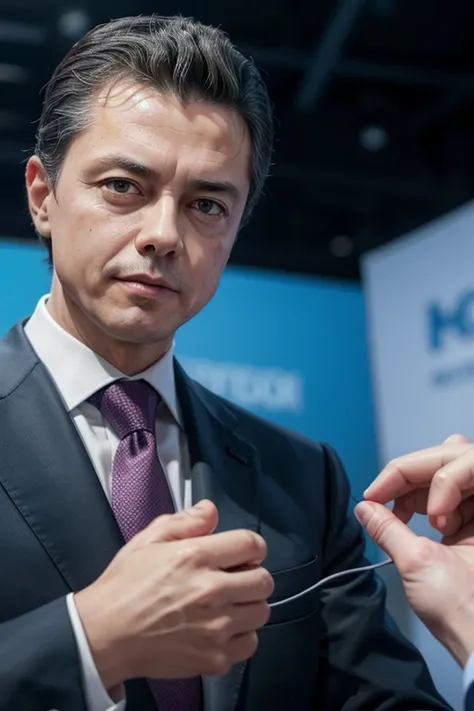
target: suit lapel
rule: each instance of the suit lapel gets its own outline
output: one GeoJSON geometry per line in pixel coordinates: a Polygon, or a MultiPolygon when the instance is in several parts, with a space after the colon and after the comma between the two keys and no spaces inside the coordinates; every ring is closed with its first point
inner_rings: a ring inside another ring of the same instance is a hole
{"type": "MultiPolygon", "coordinates": [[[[236,416],[216,397],[190,379],[176,362],[176,381],[187,437],[192,469],[193,502],[205,498],[212,500],[218,508],[219,520],[217,531],[225,531],[242,528],[259,531],[259,461],[257,452],[253,446],[235,432],[238,422],[236,416]]],[[[230,672],[222,677],[204,677],[204,711],[234,711],[237,703],[246,666],[245,662],[233,666],[230,672]]]]}
{"type": "Polygon", "coordinates": [[[16,326],[0,344],[0,484],[6,491],[47,552],[70,589],[74,591],[85,587],[100,575],[123,543],[121,536],[105,495],[78,433],[52,381],[32,350],[21,326],[16,326]]]}
{"type": "MultiPolygon", "coordinates": [[[[100,575],[124,542],[106,497],[78,433],[51,379],[29,344],[20,324],[0,342],[0,482],[72,591],[79,590],[92,582],[100,575]]],[[[210,498],[219,510],[218,532],[241,528],[259,531],[259,460],[255,448],[235,432],[238,422],[234,414],[217,398],[188,378],[176,363],[176,382],[187,436],[193,475],[193,499],[210,498]]],[[[204,677],[205,711],[234,711],[238,700],[246,663],[235,665],[225,677],[204,677]]]]}

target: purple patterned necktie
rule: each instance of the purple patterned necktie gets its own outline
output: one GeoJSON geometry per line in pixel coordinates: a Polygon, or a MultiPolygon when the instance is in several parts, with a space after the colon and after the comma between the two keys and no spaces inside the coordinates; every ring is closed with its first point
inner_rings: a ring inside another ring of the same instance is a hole
{"type": "MultiPolygon", "coordinates": [[[[160,515],[174,512],[174,505],[165,475],[158,458],[155,431],[156,411],[159,399],[157,392],[144,380],[114,382],[89,399],[101,412],[120,438],[113,464],[111,495],[112,509],[126,543],[160,515]]],[[[187,679],[170,679],[148,680],[151,689],[160,711],[202,711],[202,688],[200,676],[187,679]]]]}

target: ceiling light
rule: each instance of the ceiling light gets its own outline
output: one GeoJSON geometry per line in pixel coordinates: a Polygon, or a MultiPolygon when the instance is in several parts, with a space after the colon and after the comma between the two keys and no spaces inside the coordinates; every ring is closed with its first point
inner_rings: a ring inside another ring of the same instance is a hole
{"type": "Polygon", "coordinates": [[[349,256],[353,253],[354,249],[354,243],[353,239],[347,236],[343,235],[339,235],[331,239],[329,243],[329,248],[333,255],[340,258],[345,258],[349,256]]]}
{"type": "Polygon", "coordinates": [[[380,151],[387,146],[389,139],[387,132],[384,127],[378,124],[371,124],[366,126],[360,131],[359,140],[362,147],[369,151],[374,152],[380,151]]]}
{"type": "Polygon", "coordinates": [[[78,40],[87,32],[91,25],[91,19],[87,13],[80,9],[72,9],[64,12],[58,19],[58,29],[60,33],[69,39],[78,40]]]}

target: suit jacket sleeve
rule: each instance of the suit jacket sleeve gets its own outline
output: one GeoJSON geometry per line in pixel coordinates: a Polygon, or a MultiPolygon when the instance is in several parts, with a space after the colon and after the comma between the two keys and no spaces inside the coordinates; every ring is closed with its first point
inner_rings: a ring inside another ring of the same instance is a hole
{"type": "MultiPolygon", "coordinates": [[[[314,708],[339,709],[343,711],[387,711],[392,710],[445,709],[450,708],[437,693],[421,655],[398,631],[385,610],[385,588],[381,578],[371,571],[340,579],[321,587],[324,629],[322,644],[322,667],[320,678],[325,680],[322,688],[317,688],[314,708]]],[[[327,472],[327,522],[324,546],[324,576],[369,564],[364,557],[365,540],[360,525],[350,511],[349,485],[341,463],[332,449],[326,446],[327,472]]]]}
{"type": "Polygon", "coordinates": [[[65,598],[61,598],[23,615],[0,624],[0,710],[5,711],[47,711],[54,709],[73,711],[86,711],[77,647],[70,621],[65,598]]]}

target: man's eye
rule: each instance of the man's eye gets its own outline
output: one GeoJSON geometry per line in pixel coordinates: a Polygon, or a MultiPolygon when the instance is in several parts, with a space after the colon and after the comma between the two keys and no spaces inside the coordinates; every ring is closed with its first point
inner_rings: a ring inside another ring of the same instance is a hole
{"type": "Polygon", "coordinates": [[[202,198],[195,201],[194,200],[194,204],[200,212],[206,215],[213,216],[222,216],[226,214],[225,208],[219,203],[213,200],[209,199],[202,198]]]}
{"type": "Polygon", "coordinates": [[[108,180],[104,182],[104,186],[113,192],[124,195],[131,194],[139,194],[137,187],[130,181],[126,179],[119,178],[117,179],[113,178],[108,180]]]}

